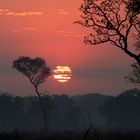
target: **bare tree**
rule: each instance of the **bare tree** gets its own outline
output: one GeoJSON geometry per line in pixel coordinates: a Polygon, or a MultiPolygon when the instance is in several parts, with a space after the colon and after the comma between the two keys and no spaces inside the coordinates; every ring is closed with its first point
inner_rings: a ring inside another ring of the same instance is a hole
{"type": "Polygon", "coordinates": [[[133,37],[137,38],[139,36],[140,32],[140,0],[83,0],[83,2],[81,5],[80,10],[82,14],[81,15],[81,20],[75,22],[79,24],[90,29],[88,30],[92,32],[89,35],[85,36],[84,40],[85,44],[96,45],[109,42],[116,47],[120,49],[126,54],[130,57],[134,59],[138,64],[140,67],[140,55],[139,51],[134,51],[131,47],[130,49],[129,41],[129,37],[133,37]]]}
{"type": "Polygon", "coordinates": [[[140,84],[140,67],[137,63],[133,63],[132,65],[131,63],[132,72],[128,74],[124,77],[126,80],[128,82],[136,84],[140,84]]]}
{"type": "Polygon", "coordinates": [[[38,87],[39,89],[39,85],[43,83],[48,76],[50,76],[51,72],[50,73],[50,69],[47,65],[46,67],[46,62],[42,58],[38,58],[38,57],[34,59],[33,59],[29,57],[21,56],[23,57],[20,57],[16,60],[13,61],[13,68],[17,70],[26,76],[29,80],[35,89],[35,91],[39,99],[42,110],[42,111],[44,118],[45,127],[47,127],[47,118],[45,109],[42,98],[41,97],[41,92],[40,94],[38,87]]]}

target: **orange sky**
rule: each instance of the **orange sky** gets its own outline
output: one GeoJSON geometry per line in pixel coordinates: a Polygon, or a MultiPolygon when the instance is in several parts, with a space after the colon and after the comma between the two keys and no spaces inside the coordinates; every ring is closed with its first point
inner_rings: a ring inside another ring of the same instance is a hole
{"type": "Polygon", "coordinates": [[[1,0],[0,5],[0,72],[0,90],[9,92],[14,93],[18,95],[24,95],[33,94],[32,88],[29,82],[22,75],[11,68],[13,60],[22,55],[33,57],[41,57],[45,59],[49,66],[53,69],[58,65],[68,65],[72,67],[73,73],[72,79],[68,82],[64,84],[56,82],[53,78],[54,77],[50,77],[42,88],[48,90],[49,94],[60,94],[64,93],[69,94],[81,94],[89,92],[101,92],[104,94],[116,95],[121,91],[132,87],[134,86],[126,83],[123,78],[124,74],[128,71],[131,60],[117,48],[107,44],[104,44],[100,46],[93,47],[84,45],[83,40],[83,36],[88,32],[84,29],[78,25],[72,23],[80,17],[78,8],[80,7],[81,0],[72,0],[68,1],[64,0],[14,0],[1,0]]]}

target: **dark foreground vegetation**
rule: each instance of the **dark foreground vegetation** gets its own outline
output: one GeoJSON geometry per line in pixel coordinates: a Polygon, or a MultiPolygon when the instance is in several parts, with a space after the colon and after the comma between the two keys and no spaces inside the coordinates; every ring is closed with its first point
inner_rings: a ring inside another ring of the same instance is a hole
{"type": "MultiPolygon", "coordinates": [[[[61,131],[59,132],[68,131],[84,131],[89,128],[93,126],[98,129],[109,130],[136,130],[134,131],[140,130],[140,89],[133,89],[129,90],[123,92],[115,97],[111,96],[107,96],[99,94],[88,94],[76,96],[71,97],[66,95],[57,95],[47,96],[49,95],[42,96],[43,101],[45,106],[44,106],[47,113],[47,126],[50,132],[54,132],[61,131]]],[[[40,106],[38,98],[35,96],[19,97],[21,96],[13,96],[5,93],[1,93],[0,98],[0,132],[5,131],[10,132],[16,129],[20,131],[27,131],[38,132],[44,126],[43,117],[40,106]]]]}
{"type": "Polygon", "coordinates": [[[19,97],[21,96],[13,96],[9,94],[1,92],[0,99],[0,140],[52,140],[50,139],[59,140],[112,140],[129,139],[133,140],[140,139],[140,89],[132,89],[123,92],[116,97],[112,96],[107,96],[99,94],[88,94],[76,96],[71,97],[66,95],[54,95],[50,96],[46,95],[42,97],[45,107],[47,114],[47,128],[42,129],[44,125],[43,124],[43,119],[38,98],[35,96],[19,97]]]}
{"type": "Polygon", "coordinates": [[[140,131],[138,131],[132,132],[134,131],[128,132],[130,131],[126,132],[114,131],[109,132],[105,131],[96,131],[96,133],[92,131],[85,137],[84,138],[85,132],[85,131],[77,133],[75,132],[70,131],[60,132],[54,132],[48,135],[48,136],[43,133],[24,132],[19,132],[18,130],[14,130],[14,131],[9,133],[5,132],[0,133],[0,140],[139,140],[140,138],[140,131]]]}

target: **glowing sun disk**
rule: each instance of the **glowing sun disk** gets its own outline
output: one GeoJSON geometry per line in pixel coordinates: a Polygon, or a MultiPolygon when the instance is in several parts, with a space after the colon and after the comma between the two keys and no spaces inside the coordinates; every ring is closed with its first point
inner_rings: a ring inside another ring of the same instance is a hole
{"type": "Polygon", "coordinates": [[[54,80],[55,79],[59,82],[63,82],[63,83],[68,81],[69,80],[70,80],[72,75],[71,74],[71,70],[69,66],[57,66],[55,70],[53,70],[54,75],[53,73],[54,80]]]}

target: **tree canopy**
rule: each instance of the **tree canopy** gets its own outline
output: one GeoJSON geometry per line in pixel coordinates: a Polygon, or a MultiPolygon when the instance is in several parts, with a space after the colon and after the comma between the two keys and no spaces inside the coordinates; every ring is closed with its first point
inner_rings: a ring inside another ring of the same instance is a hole
{"type": "Polygon", "coordinates": [[[13,61],[13,68],[24,74],[30,81],[33,85],[37,87],[38,86],[45,81],[45,77],[46,78],[51,74],[50,69],[47,65],[46,67],[46,63],[45,60],[44,60],[41,58],[37,57],[33,59],[29,57],[22,56],[20,57],[16,60],[13,61]]]}

